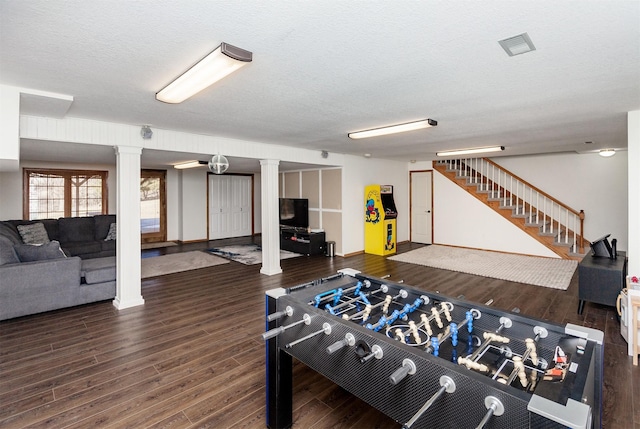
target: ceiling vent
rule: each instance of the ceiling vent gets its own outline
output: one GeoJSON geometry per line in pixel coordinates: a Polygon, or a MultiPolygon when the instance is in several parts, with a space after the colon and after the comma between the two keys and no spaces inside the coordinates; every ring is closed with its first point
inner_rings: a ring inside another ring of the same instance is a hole
{"type": "Polygon", "coordinates": [[[532,51],[536,49],[532,42],[527,33],[525,33],[512,37],[499,41],[499,43],[505,51],[509,56],[513,56],[525,53],[532,51]]]}

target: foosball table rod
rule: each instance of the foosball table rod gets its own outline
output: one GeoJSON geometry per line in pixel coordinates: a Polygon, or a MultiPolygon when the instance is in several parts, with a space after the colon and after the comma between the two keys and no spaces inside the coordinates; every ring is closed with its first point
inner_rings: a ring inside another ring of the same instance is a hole
{"type": "Polygon", "coordinates": [[[309,334],[285,345],[285,348],[289,348],[293,347],[293,346],[323,333],[326,335],[330,335],[332,331],[331,325],[329,323],[325,322],[323,323],[323,327],[322,329],[309,334]]]}
{"type": "Polygon", "coordinates": [[[456,388],[455,382],[448,376],[444,375],[440,377],[439,383],[441,387],[440,388],[411,418],[410,420],[405,423],[402,427],[402,429],[410,429],[413,425],[433,404],[437,400],[445,393],[451,393],[455,392],[456,388]]]}
{"type": "Polygon", "coordinates": [[[295,326],[297,326],[303,323],[310,326],[311,320],[310,314],[305,313],[302,319],[298,321],[292,323],[288,325],[277,327],[266,332],[262,334],[262,339],[265,341],[270,339],[280,334],[286,330],[295,326]]]}
{"type": "Polygon", "coordinates": [[[485,406],[488,410],[487,412],[476,428],[477,429],[483,429],[488,422],[492,416],[501,416],[504,412],[504,407],[501,401],[497,398],[493,396],[487,396],[485,399],[485,406]]]}

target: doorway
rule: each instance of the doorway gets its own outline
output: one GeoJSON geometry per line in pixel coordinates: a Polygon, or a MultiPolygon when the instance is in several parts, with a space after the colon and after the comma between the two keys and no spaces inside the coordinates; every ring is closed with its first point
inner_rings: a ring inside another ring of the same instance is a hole
{"type": "Polygon", "coordinates": [[[162,242],[166,241],[167,234],[166,231],[166,171],[162,170],[142,170],[140,182],[140,221],[141,243],[162,242]]]}
{"type": "Polygon", "coordinates": [[[432,206],[433,202],[432,195],[432,191],[433,171],[410,171],[410,225],[411,229],[410,234],[412,242],[427,244],[432,244],[433,238],[433,211],[432,206]]]}

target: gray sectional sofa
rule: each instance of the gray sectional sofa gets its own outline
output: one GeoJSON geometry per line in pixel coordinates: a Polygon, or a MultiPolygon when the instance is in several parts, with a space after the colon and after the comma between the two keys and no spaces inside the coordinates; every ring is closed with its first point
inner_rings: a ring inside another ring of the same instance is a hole
{"type": "Polygon", "coordinates": [[[116,286],[115,240],[107,237],[110,232],[111,224],[115,224],[115,215],[100,215],[91,217],[63,218],[55,220],[25,221],[17,220],[0,222],[0,320],[8,319],[51,310],[114,298],[116,286]],[[42,228],[38,225],[31,228],[23,228],[24,225],[33,225],[38,223],[43,225],[47,241],[37,245],[24,243],[25,230],[42,228]]]}

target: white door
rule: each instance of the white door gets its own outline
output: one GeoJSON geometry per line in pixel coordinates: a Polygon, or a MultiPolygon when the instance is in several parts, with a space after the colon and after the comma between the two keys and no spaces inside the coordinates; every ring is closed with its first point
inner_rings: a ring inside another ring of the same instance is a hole
{"type": "Polygon", "coordinates": [[[252,235],[252,178],[248,176],[218,175],[209,175],[209,240],[252,235]]]}
{"type": "Polygon", "coordinates": [[[432,244],[432,171],[425,172],[410,172],[411,192],[411,241],[417,243],[432,244]]]}

